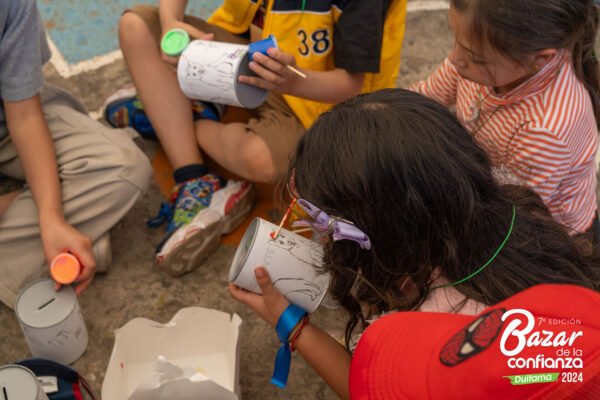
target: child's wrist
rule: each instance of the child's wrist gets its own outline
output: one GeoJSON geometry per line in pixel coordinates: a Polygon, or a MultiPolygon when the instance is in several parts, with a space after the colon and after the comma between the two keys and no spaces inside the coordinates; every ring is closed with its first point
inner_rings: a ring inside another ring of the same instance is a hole
{"type": "Polygon", "coordinates": [[[287,342],[290,343],[292,339],[299,329],[302,324],[303,321],[306,316],[305,317],[298,321],[298,322],[290,332],[288,336],[287,342]]]}
{"type": "Polygon", "coordinates": [[[301,326],[304,319],[308,317],[308,313],[300,307],[294,304],[290,303],[279,317],[275,325],[276,332],[281,343],[289,343],[290,340],[301,326]]]}
{"type": "Polygon", "coordinates": [[[290,77],[291,81],[289,86],[288,89],[285,94],[291,95],[294,96],[299,93],[299,90],[302,84],[303,79],[298,76],[294,74],[293,74],[291,78],[290,77]]]}
{"type": "Polygon", "coordinates": [[[296,343],[303,330],[310,322],[310,318],[309,314],[306,314],[302,320],[298,322],[298,323],[294,329],[290,334],[288,338],[288,342],[290,346],[290,349],[293,353],[296,349],[296,343]]]}
{"type": "Polygon", "coordinates": [[[55,207],[52,206],[46,207],[42,205],[38,210],[38,217],[40,225],[44,225],[61,224],[66,223],[64,215],[61,206],[55,207]]]}
{"type": "Polygon", "coordinates": [[[163,22],[161,22],[162,30],[161,35],[161,39],[171,30],[176,28],[179,21],[176,18],[172,17],[163,22]]]}
{"type": "Polygon", "coordinates": [[[276,330],[279,340],[282,344],[277,354],[274,371],[271,382],[279,387],[285,387],[287,381],[291,359],[291,350],[289,340],[294,331],[299,331],[299,327],[307,316],[307,312],[300,307],[290,303],[278,319],[276,326],[276,330]]]}
{"type": "Polygon", "coordinates": [[[179,17],[175,14],[168,13],[164,13],[165,15],[160,14],[160,21],[162,29],[161,36],[161,37],[165,35],[168,31],[174,28],[180,23],[182,22],[182,19],[178,18],[179,17]]]}

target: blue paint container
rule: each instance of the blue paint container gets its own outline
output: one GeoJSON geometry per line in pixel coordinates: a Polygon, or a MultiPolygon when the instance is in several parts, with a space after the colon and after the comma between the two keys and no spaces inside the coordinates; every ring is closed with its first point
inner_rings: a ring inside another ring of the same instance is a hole
{"type": "Polygon", "coordinates": [[[268,56],[267,51],[270,48],[278,48],[277,40],[274,35],[269,35],[269,37],[265,39],[249,44],[249,59],[252,60],[254,55],[254,53],[258,52],[268,56]]]}

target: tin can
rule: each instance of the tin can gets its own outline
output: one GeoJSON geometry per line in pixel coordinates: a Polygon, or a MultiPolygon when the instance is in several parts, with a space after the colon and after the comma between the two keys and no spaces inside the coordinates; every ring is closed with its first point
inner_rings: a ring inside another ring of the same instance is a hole
{"type": "Polygon", "coordinates": [[[37,379],[36,375],[29,369],[19,365],[6,365],[0,367],[0,398],[3,400],[48,400],[48,399],[37,379]]]}
{"type": "Polygon", "coordinates": [[[229,273],[229,281],[247,290],[260,294],[261,292],[255,278],[254,271],[258,266],[263,266],[267,269],[275,287],[291,302],[301,307],[308,312],[312,312],[317,309],[326,294],[329,284],[329,275],[320,274],[316,269],[323,263],[323,250],[321,245],[311,240],[282,228],[274,239],[271,234],[277,230],[277,226],[261,218],[255,218],[247,229],[235,254],[229,273]]]}
{"type": "Polygon", "coordinates": [[[193,40],[185,49],[179,58],[177,73],[179,84],[184,94],[190,98],[220,104],[229,105],[251,109],[259,106],[266,100],[268,92],[257,87],[239,82],[239,75],[256,76],[249,68],[248,46],[221,42],[202,40],[193,40]]]}
{"type": "Polygon", "coordinates": [[[69,364],[78,359],[84,352],[88,343],[88,334],[74,289],[69,286],[63,286],[59,292],[54,290],[55,282],[47,278],[35,282],[24,288],[16,299],[15,312],[26,339],[29,348],[33,356],[50,359],[60,363],[69,364]]]}

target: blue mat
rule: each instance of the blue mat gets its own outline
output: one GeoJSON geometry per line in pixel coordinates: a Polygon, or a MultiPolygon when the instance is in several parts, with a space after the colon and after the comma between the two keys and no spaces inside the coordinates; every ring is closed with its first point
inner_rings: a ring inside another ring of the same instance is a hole
{"type": "MultiPolygon", "coordinates": [[[[63,56],[69,64],[73,64],[106,54],[118,49],[117,27],[119,18],[123,10],[136,4],[142,3],[149,4],[157,4],[158,0],[37,0],[40,11],[47,31],[63,56]]],[[[221,4],[223,0],[191,0],[186,11],[187,14],[206,18],[221,4]]]]}

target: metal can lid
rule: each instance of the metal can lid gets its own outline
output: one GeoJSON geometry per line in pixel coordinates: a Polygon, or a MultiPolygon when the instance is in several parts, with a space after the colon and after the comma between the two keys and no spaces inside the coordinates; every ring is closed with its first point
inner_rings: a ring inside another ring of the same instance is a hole
{"type": "Polygon", "coordinates": [[[188,33],[184,29],[176,28],[168,31],[163,37],[161,41],[161,48],[164,53],[169,56],[174,57],[179,56],[184,50],[190,42],[190,38],[188,33]]]}
{"type": "Polygon", "coordinates": [[[0,395],[2,399],[6,398],[11,399],[34,400],[38,399],[38,395],[40,390],[38,381],[35,375],[31,370],[19,365],[6,365],[0,367],[0,395]]]}
{"type": "Polygon", "coordinates": [[[47,328],[55,325],[66,319],[71,313],[76,306],[77,300],[75,292],[71,286],[63,286],[60,291],[56,292],[54,288],[55,282],[50,279],[44,279],[35,282],[23,289],[17,298],[15,305],[15,311],[19,320],[26,325],[33,328],[47,328]]]}

